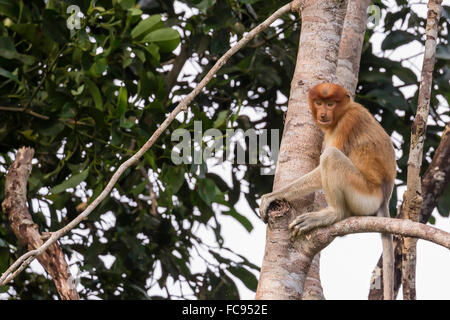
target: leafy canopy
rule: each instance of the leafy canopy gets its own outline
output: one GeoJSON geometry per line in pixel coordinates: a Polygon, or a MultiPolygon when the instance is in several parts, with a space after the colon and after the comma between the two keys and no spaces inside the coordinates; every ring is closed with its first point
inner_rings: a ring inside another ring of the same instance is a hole
{"type": "MultiPolygon", "coordinates": [[[[15,152],[21,146],[32,146],[36,151],[36,160],[29,182],[28,198],[30,210],[41,231],[57,230],[65,225],[99,194],[117,167],[146,141],[182,97],[188,93],[231,44],[286,2],[269,0],[196,0],[172,1],[152,0],[44,1],[2,0],[0,4],[0,128],[0,171],[4,173],[13,161],[15,152]],[[77,5],[80,9],[80,29],[68,30],[68,5],[77,5]]],[[[109,197],[75,230],[59,241],[70,261],[80,269],[81,297],[133,299],[186,298],[239,298],[236,283],[241,282],[251,290],[256,290],[256,265],[226,248],[218,217],[227,214],[236,220],[236,232],[250,232],[253,228],[248,215],[256,214],[257,198],[271,190],[272,177],[260,175],[260,165],[231,165],[230,181],[207,170],[207,165],[175,165],[169,160],[174,145],[169,134],[163,134],[138,165],[126,171],[109,197]],[[159,214],[151,214],[151,189],[156,193],[159,214]],[[235,204],[241,200],[248,203],[253,212],[247,212],[235,204]],[[212,234],[213,243],[204,242],[205,233],[212,234]]],[[[170,131],[180,127],[193,132],[193,120],[201,120],[203,129],[250,128],[282,129],[287,102],[280,97],[288,97],[296,56],[301,25],[298,17],[290,14],[283,17],[278,25],[268,29],[232,58],[190,106],[189,115],[181,117],[170,126],[170,131]]],[[[412,12],[405,1],[398,1],[398,9],[378,4],[386,13],[382,51],[375,54],[370,41],[374,31],[367,30],[356,97],[379,118],[383,126],[398,142],[395,146],[403,152],[398,164],[400,185],[405,183],[411,119],[417,105],[418,72],[405,60],[402,64],[389,58],[390,52],[412,41],[424,42],[424,20],[412,12]],[[407,99],[401,89],[408,87],[413,88],[414,95],[407,99]]],[[[440,119],[450,111],[442,107],[450,101],[448,23],[450,9],[446,6],[441,28],[431,105],[433,124],[429,126],[425,145],[424,170],[432,156],[444,124],[440,119]]],[[[3,290],[12,299],[44,299],[58,297],[51,280],[28,269],[3,290]]],[[[0,272],[24,252],[9,228],[7,218],[3,213],[0,217],[0,272]]],[[[440,203],[440,213],[448,215],[450,203],[440,203]]],[[[4,196],[4,175],[0,179],[0,202],[4,196]]],[[[392,206],[398,201],[395,193],[392,206]]]]}

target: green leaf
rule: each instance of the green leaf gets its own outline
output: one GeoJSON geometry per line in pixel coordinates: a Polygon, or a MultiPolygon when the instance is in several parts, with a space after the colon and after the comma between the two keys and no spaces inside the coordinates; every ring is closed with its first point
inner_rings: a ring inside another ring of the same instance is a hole
{"type": "Polygon", "coordinates": [[[131,35],[134,40],[139,39],[146,35],[152,31],[161,27],[162,27],[162,22],[161,20],[162,16],[158,14],[159,15],[153,15],[144,20],[140,21],[133,29],[131,32],[131,35]]]}
{"type": "Polygon", "coordinates": [[[446,60],[450,60],[450,44],[448,44],[444,46],[444,44],[441,44],[437,47],[436,52],[436,58],[439,59],[446,60]]]}
{"type": "Polygon", "coordinates": [[[381,46],[382,50],[387,50],[394,49],[400,46],[408,43],[415,40],[420,40],[417,36],[405,31],[401,30],[397,30],[390,33],[389,33],[383,41],[381,46]]]}
{"type": "Polygon", "coordinates": [[[410,69],[402,67],[398,67],[393,69],[393,74],[399,78],[401,80],[407,84],[410,84],[417,83],[417,77],[415,73],[410,69]]]}
{"type": "Polygon", "coordinates": [[[211,205],[215,197],[216,193],[216,188],[217,188],[213,180],[206,178],[198,181],[198,192],[200,197],[206,204],[211,205]]]}
{"type": "Polygon", "coordinates": [[[53,209],[60,210],[61,210],[64,208],[67,201],[70,196],[70,194],[62,194],[64,195],[56,194],[48,194],[50,195],[46,195],[45,198],[51,200],[53,209]]]}
{"type": "MultiPolygon", "coordinates": [[[[44,34],[36,24],[28,23],[19,23],[13,24],[10,28],[16,32],[31,43],[32,43],[34,49],[36,49],[43,53],[47,55],[57,48],[57,44],[45,33],[44,34]]],[[[37,57],[39,58],[39,54],[37,57]]]]}
{"type": "Polygon", "coordinates": [[[80,49],[84,51],[88,51],[91,49],[92,45],[92,44],[89,39],[89,35],[87,33],[85,29],[82,29],[78,31],[78,34],[77,43],[80,49]]]}
{"type": "Polygon", "coordinates": [[[17,18],[19,14],[20,11],[19,6],[19,2],[16,0],[0,0],[0,12],[3,16],[4,15],[14,18],[17,18]]]}
{"type": "Polygon", "coordinates": [[[238,267],[230,266],[229,268],[228,266],[228,271],[241,280],[245,286],[249,289],[253,291],[256,291],[258,281],[255,275],[254,274],[243,267],[238,267]]]}
{"type": "Polygon", "coordinates": [[[165,179],[173,194],[177,193],[183,184],[185,180],[184,175],[184,167],[182,166],[169,166],[167,170],[165,177],[165,179]]]}
{"type": "Polygon", "coordinates": [[[197,7],[203,14],[207,12],[206,11],[216,3],[216,0],[203,0],[196,4],[195,3],[195,7],[197,7]]]}
{"type": "Polygon", "coordinates": [[[10,72],[0,67],[0,76],[2,76],[9,79],[14,81],[20,84],[20,82],[17,77],[17,76],[10,72]]]}
{"type": "Polygon", "coordinates": [[[159,47],[161,52],[171,52],[177,47],[180,42],[180,37],[179,33],[175,29],[169,28],[163,28],[151,32],[145,36],[142,40],[142,42],[152,42],[156,43],[159,47]]]}
{"type": "Polygon", "coordinates": [[[128,117],[122,116],[120,119],[120,127],[128,129],[133,127],[136,123],[131,119],[126,118],[128,117]]]}
{"type": "Polygon", "coordinates": [[[122,9],[126,10],[131,8],[136,5],[134,0],[120,0],[118,1],[120,5],[122,8],[122,9]]]}
{"type": "Polygon", "coordinates": [[[228,211],[222,212],[222,214],[227,215],[229,215],[236,219],[237,221],[241,223],[244,228],[249,232],[250,232],[253,230],[253,226],[249,220],[244,216],[238,213],[234,208],[230,208],[230,210],[228,211]]]}
{"type": "Polygon", "coordinates": [[[88,177],[89,172],[89,168],[88,168],[78,174],[74,175],[71,176],[71,177],[60,184],[54,187],[50,190],[50,193],[55,194],[65,191],[67,189],[75,187],[78,185],[88,177]]]}
{"type": "Polygon", "coordinates": [[[134,121],[130,120],[125,117],[125,113],[127,112],[128,106],[128,97],[127,88],[123,87],[120,87],[119,94],[117,98],[117,112],[120,118],[120,125],[122,128],[126,128],[128,129],[135,125],[134,121]]]}
{"type": "Polygon", "coordinates": [[[70,38],[69,34],[69,30],[66,24],[66,20],[55,11],[54,10],[46,9],[43,13],[42,19],[43,23],[43,29],[44,33],[48,35],[51,39],[60,44],[67,42],[70,38]]]}
{"type": "Polygon", "coordinates": [[[223,126],[226,122],[228,114],[228,111],[225,110],[220,112],[219,113],[216,120],[214,121],[213,126],[214,128],[218,128],[223,126]]]}
{"type": "Polygon", "coordinates": [[[96,108],[103,111],[103,102],[100,90],[98,88],[94,82],[87,78],[85,78],[84,81],[91,95],[94,100],[95,106],[96,108]]]}
{"type": "Polygon", "coordinates": [[[126,87],[121,87],[119,91],[118,99],[117,104],[117,110],[120,117],[120,127],[126,128],[130,128],[134,126],[136,123],[132,120],[128,119],[125,115],[128,108],[128,98],[127,91],[126,87]]]}
{"type": "Polygon", "coordinates": [[[122,117],[125,113],[128,107],[128,100],[127,91],[126,87],[120,87],[119,93],[118,95],[117,106],[118,114],[122,117]]]}
{"type": "Polygon", "coordinates": [[[131,194],[136,197],[143,192],[147,184],[147,181],[144,181],[139,184],[133,187],[129,194],[131,194]]]}
{"type": "Polygon", "coordinates": [[[10,39],[6,37],[0,37],[0,57],[2,57],[6,59],[15,59],[19,60],[25,64],[30,65],[34,63],[35,59],[31,56],[30,56],[23,54],[19,54],[10,39]]]}
{"type": "Polygon", "coordinates": [[[107,66],[106,59],[102,58],[97,61],[90,67],[89,71],[92,75],[93,77],[97,78],[101,77],[103,73],[107,70],[107,66]]]}
{"type": "Polygon", "coordinates": [[[145,62],[146,61],[145,52],[141,50],[137,49],[135,49],[134,52],[136,56],[137,57],[138,57],[141,62],[145,62]]]}
{"type": "Polygon", "coordinates": [[[36,141],[38,139],[39,135],[39,134],[35,132],[31,129],[26,129],[28,130],[18,131],[18,132],[22,134],[25,138],[31,141],[36,141]]]}
{"type": "Polygon", "coordinates": [[[150,43],[149,45],[144,48],[150,53],[150,54],[154,59],[155,63],[157,63],[158,64],[160,60],[160,56],[159,52],[160,48],[155,44],[154,43],[150,43]]]}
{"type": "Polygon", "coordinates": [[[137,8],[131,8],[129,9],[128,10],[128,14],[133,17],[136,16],[141,16],[143,12],[143,11],[137,8]]]}
{"type": "Polygon", "coordinates": [[[82,85],[75,90],[73,88],[71,91],[72,95],[76,96],[81,94],[83,92],[84,88],[84,84],[82,85]]]}

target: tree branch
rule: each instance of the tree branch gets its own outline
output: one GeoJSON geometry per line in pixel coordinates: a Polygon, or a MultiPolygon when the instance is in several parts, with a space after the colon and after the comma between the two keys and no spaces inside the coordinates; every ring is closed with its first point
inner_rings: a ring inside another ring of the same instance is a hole
{"type": "Polygon", "coordinates": [[[424,223],[428,222],[433,210],[436,206],[446,187],[450,182],[450,124],[447,124],[442,134],[441,140],[438,147],[435,152],[432,161],[428,167],[422,179],[422,194],[423,202],[419,218],[420,222],[424,223]]]}
{"type": "Polygon", "coordinates": [[[339,81],[353,96],[356,89],[360,64],[361,55],[367,21],[367,9],[371,1],[369,0],[349,0],[341,38],[337,68],[336,73],[339,81]]]}
{"type": "MultiPolygon", "coordinates": [[[[43,243],[41,235],[39,234],[38,227],[33,221],[32,217],[27,208],[27,181],[30,174],[32,165],[31,162],[34,154],[34,150],[30,148],[22,148],[17,151],[16,157],[5,177],[5,198],[2,204],[3,211],[7,214],[11,227],[16,236],[23,245],[27,246],[29,250],[39,248],[43,243]]],[[[79,297],[63,253],[59,245],[55,242],[49,247],[48,251],[37,258],[40,263],[53,279],[56,287],[60,295],[63,300],[78,300],[79,297]]],[[[20,270],[24,270],[25,266],[20,270]]]]}
{"type": "MultiPolygon", "coordinates": [[[[450,249],[450,233],[438,229],[433,227],[406,219],[399,219],[376,217],[349,217],[330,226],[316,229],[307,234],[303,234],[293,239],[287,235],[290,249],[297,252],[295,259],[291,259],[290,263],[301,276],[300,281],[298,284],[300,290],[304,287],[306,272],[309,268],[315,256],[328,245],[338,236],[342,236],[355,233],[389,233],[401,236],[419,238],[430,241],[450,249]]],[[[276,214],[271,218],[282,221],[286,220],[284,217],[291,215],[293,210],[287,202],[279,202],[277,207],[272,212],[276,214]]],[[[284,282],[284,286],[290,283],[284,282]]],[[[291,282],[296,279],[290,279],[291,282]]]]}
{"type": "Polygon", "coordinates": [[[107,197],[118,180],[125,170],[137,162],[143,155],[155,142],[159,137],[168,127],[179,113],[186,110],[188,105],[201,91],[223,65],[227,62],[230,57],[243,47],[259,33],[267,28],[276,20],[281,16],[290,10],[291,4],[289,3],[279,9],[263,22],[248,33],[234,46],[227,51],[215,64],[194,90],[183,99],[158,128],[144,145],[130,158],[121,164],[108,183],[105,188],[100,194],[86,209],[67,225],[54,233],[51,236],[43,245],[36,249],[28,252],[20,257],[4,272],[0,278],[0,285],[5,285],[17,275],[16,270],[25,268],[35,257],[41,255],[51,245],[58,239],[76,226],[86,217],[107,197]]]}
{"type": "MultiPolygon", "coordinates": [[[[429,112],[429,108],[432,84],[432,77],[435,61],[436,47],[438,32],[438,24],[441,13],[441,6],[442,0],[429,0],[426,27],[426,37],[424,57],[422,69],[422,78],[419,89],[417,112],[411,130],[411,139],[408,163],[407,182],[407,189],[405,193],[405,200],[402,207],[405,211],[405,218],[415,221],[419,221],[419,213],[423,201],[419,175],[422,162],[423,148],[429,112]]],[[[402,277],[403,299],[408,300],[416,300],[415,282],[416,256],[416,239],[408,238],[403,239],[402,261],[402,277]]]]}
{"type": "Polygon", "coordinates": [[[389,233],[401,236],[418,238],[429,241],[450,249],[450,233],[444,231],[437,228],[406,219],[400,219],[377,217],[350,217],[325,228],[319,228],[300,238],[300,242],[307,240],[308,244],[301,247],[307,248],[306,252],[310,255],[314,255],[333,241],[335,237],[340,236],[357,233],[389,233]]]}
{"type": "Polygon", "coordinates": [[[22,112],[24,112],[32,116],[45,120],[49,120],[50,118],[50,117],[43,115],[42,115],[31,110],[29,110],[24,107],[18,108],[14,107],[10,107],[0,106],[0,110],[3,111],[22,112]]]}
{"type": "MultiPolygon", "coordinates": [[[[420,223],[427,223],[439,201],[446,187],[450,181],[450,124],[447,125],[442,135],[440,143],[434,154],[433,158],[426,171],[422,179],[422,194],[423,202],[419,217],[420,223]]],[[[369,300],[383,300],[383,288],[379,286],[375,286],[375,284],[382,284],[382,257],[380,256],[377,265],[374,269],[371,281],[371,288],[369,294],[369,300]]],[[[394,237],[395,266],[394,275],[394,296],[396,296],[401,284],[401,279],[402,243],[400,238],[394,237]]],[[[399,218],[403,216],[404,212],[400,209],[396,217],[399,218]]]]}

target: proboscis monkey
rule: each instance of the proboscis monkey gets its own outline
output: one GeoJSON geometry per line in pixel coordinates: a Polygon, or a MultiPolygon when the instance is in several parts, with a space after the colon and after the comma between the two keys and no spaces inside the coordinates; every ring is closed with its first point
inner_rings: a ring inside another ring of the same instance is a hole
{"type": "MultiPolygon", "coordinates": [[[[260,213],[263,220],[267,223],[268,215],[268,209],[271,203],[277,200],[284,200],[290,202],[319,189],[323,189],[329,206],[317,212],[305,213],[297,217],[289,226],[294,235],[307,232],[314,228],[327,226],[351,216],[367,216],[377,214],[384,217],[389,217],[389,201],[391,197],[396,173],[396,163],[394,149],[389,136],[371,114],[361,105],[353,101],[346,89],[339,85],[330,83],[324,83],[314,86],[310,91],[308,97],[310,109],[315,122],[325,135],[324,139],[325,147],[320,159],[320,165],[309,173],[299,178],[281,189],[263,196],[260,207],[260,213]]],[[[393,268],[394,254],[391,234],[382,234],[383,252],[383,285],[384,299],[393,299],[393,268]]]]}

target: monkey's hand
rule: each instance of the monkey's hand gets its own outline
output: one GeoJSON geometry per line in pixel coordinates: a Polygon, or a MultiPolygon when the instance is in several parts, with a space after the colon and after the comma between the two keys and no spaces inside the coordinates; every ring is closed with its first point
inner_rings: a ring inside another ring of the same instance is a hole
{"type": "Polygon", "coordinates": [[[259,206],[260,211],[260,215],[262,220],[266,223],[268,222],[268,213],[270,205],[275,201],[278,200],[280,200],[272,194],[270,193],[262,196],[261,201],[260,208],[259,206]]]}

